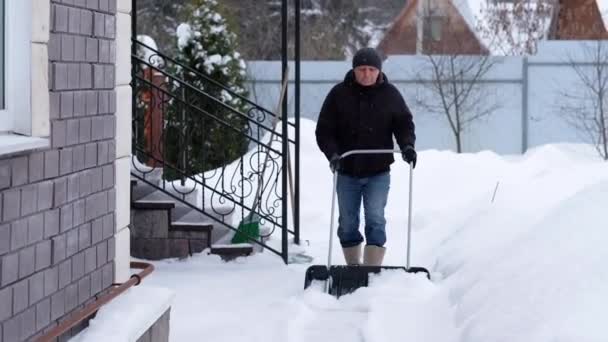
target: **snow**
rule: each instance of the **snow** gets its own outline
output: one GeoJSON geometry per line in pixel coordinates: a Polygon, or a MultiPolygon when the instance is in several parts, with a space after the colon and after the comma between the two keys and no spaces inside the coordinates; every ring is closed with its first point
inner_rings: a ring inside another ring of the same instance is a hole
{"type": "Polygon", "coordinates": [[[210,32],[213,34],[219,34],[225,32],[227,29],[226,25],[222,24],[220,25],[212,25],[210,28],[210,32]]]}
{"type": "MultiPolygon", "coordinates": [[[[363,26],[359,27],[358,30],[365,34],[365,35],[369,37],[369,41],[367,45],[373,47],[378,46],[389,26],[390,25],[378,25],[374,23],[370,20],[365,20],[363,26]]],[[[346,55],[347,59],[351,59],[353,54],[350,50],[346,55]]]]}
{"type": "Polygon", "coordinates": [[[154,168],[140,162],[138,158],[133,158],[132,156],[132,171],[135,171],[139,173],[148,173],[154,170],[154,168]]]}
{"type": "Polygon", "coordinates": [[[227,102],[231,102],[229,101],[233,100],[233,96],[228,92],[226,90],[222,90],[221,93],[221,97],[222,101],[227,102]]]}
{"type": "Polygon", "coordinates": [[[452,2],[464,19],[467,24],[469,29],[478,36],[479,36],[477,28],[479,23],[476,21],[480,19],[477,16],[480,12],[482,5],[482,0],[453,0],[452,2]]]}
{"type": "Polygon", "coordinates": [[[70,342],[94,342],[99,341],[128,342],[136,342],[170,307],[175,295],[172,291],[166,288],[153,287],[143,282],[138,286],[132,287],[105,305],[101,307],[96,316],[89,323],[89,327],[74,337],[70,339],[70,342]]]}
{"type": "Polygon", "coordinates": [[[153,38],[147,35],[138,35],[137,38],[137,40],[148,46],[153,49],[158,50],[157,44],[156,43],[153,38]]]}
{"type": "Polygon", "coordinates": [[[323,14],[323,13],[320,8],[316,8],[314,9],[302,9],[300,13],[301,15],[306,16],[322,16],[323,14]]]}
{"type": "MultiPolygon", "coordinates": [[[[141,59],[146,62],[150,64],[154,67],[162,67],[164,63],[162,58],[157,54],[158,49],[157,45],[153,38],[147,35],[138,35],[137,40],[142,43],[149,47],[149,48],[143,46],[139,46],[139,50],[138,53],[141,59]]],[[[148,68],[145,64],[143,68],[148,68]]]]}
{"type": "MultiPolygon", "coordinates": [[[[143,283],[147,286],[167,288],[175,293],[171,314],[171,341],[211,340],[216,341],[437,341],[447,342],[568,341],[586,342],[605,340],[603,314],[608,306],[607,284],[608,232],[605,228],[606,195],[608,191],[608,163],[600,160],[590,145],[557,143],[535,147],[523,155],[499,155],[489,151],[461,154],[435,149],[420,150],[418,164],[414,173],[412,265],[427,267],[432,273],[432,282],[420,275],[391,271],[373,277],[370,286],[338,299],[325,294],[319,282],[303,291],[304,276],[308,263],[284,265],[279,257],[267,251],[226,263],[205,252],[184,260],[169,260],[154,262],[156,269],[143,283]]],[[[314,121],[302,119],[301,126],[301,192],[302,245],[289,244],[291,255],[302,254],[314,257],[312,264],[324,264],[327,258],[332,179],[326,159],[317,149],[314,134],[314,121]]],[[[405,261],[408,185],[408,167],[399,159],[392,167],[391,191],[386,211],[388,240],[385,265],[403,265],[405,261]]],[[[340,247],[335,239],[331,260],[343,263],[340,247]]],[[[280,248],[280,232],[276,230],[268,243],[280,248]]],[[[122,316],[118,308],[105,310],[104,315],[122,316]]]]}
{"type": "Polygon", "coordinates": [[[178,47],[180,50],[184,48],[189,42],[193,35],[192,29],[190,25],[186,23],[183,23],[178,26],[176,30],[176,34],[178,39],[178,47]]]}
{"type": "MultiPolygon", "coordinates": [[[[181,23],[177,28],[176,32],[178,47],[180,51],[178,58],[183,63],[187,62],[193,64],[195,68],[207,74],[211,74],[215,72],[220,72],[225,76],[230,77],[231,73],[237,72],[241,75],[245,75],[245,70],[238,69],[245,66],[239,55],[236,51],[225,51],[227,46],[233,46],[233,42],[236,38],[235,34],[227,29],[227,23],[220,14],[214,11],[217,6],[217,2],[210,0],[206,0],[199,3],[193,12],[189,23],[181,23]],[[190,50],[184,49],[190,45],[190,50]]],[[[238,99],[235,99],[231,105],[238,105],[238,99]]],[[[233,90],[237,93],[242,93],[241,88],[233,90]]],[[[199,88],[204,86],[198,83],[199,88]]],[[[223,83],[231,83],[224,80],[223,83]]]]}
{"type": "Polygon", "coordinates": [[[596,0],[597,5],[603,20],[604,26],[608,27],[608,0],[596,0]]]}
{"type": "Polygon", "coordinates": [[[216,248],[239,248],[250,247],[253,245],[249,243],[236,243],[234,244],[213,244],[213,247],[216,248]]]}
{"type": "Polygon", "coordinates": [[[214,54],[209,56],[205,63],[220,65],[222,64],[222,56],[218,54],[214,54]]]}

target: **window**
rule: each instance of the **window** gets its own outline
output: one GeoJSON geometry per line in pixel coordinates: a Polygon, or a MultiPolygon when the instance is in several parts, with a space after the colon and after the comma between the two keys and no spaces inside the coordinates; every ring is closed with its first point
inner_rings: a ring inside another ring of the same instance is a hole
{"type": "Polygon", "coordinates": [[[445,17],[443,9],[440,2],[433,0],[427,0],[423,2],[423,14],[424,12],[422,23],[423,39],[426,41],[440,41],[442,37],[443,25],[445,17]]]}
{"type": "Polygon", "coordinates": [[[5,109],[4,101],[5,85],[5,74],[4,70],[5,52],[5,43],[4,34],[5,20],[4,0],[0,0],[0,111],[5,109]]]}
{"type": "Polygon", "coordinates": [[[442,36],[443,22],[443,17],[438,15],[431,15],[425,17],[424,24],[424,40],[440,41],[442,36]]]}
{"type": "Polygon", "coordinates": [[[14,132],[29,135],[31,131],[31,106],[30,102],[31,84],[31,9],[31,1],[0,0],[0,133],[14,132]]]}

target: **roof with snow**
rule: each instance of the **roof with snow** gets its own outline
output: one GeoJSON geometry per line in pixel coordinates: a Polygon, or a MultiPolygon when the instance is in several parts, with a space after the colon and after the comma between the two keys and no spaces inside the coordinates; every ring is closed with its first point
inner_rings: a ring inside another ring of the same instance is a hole
{"type": "Polygon", "coordinates": [[[596,0],[600,13],[601,16],[605,27],[608,27],[608,0],[596,0]]]}
{"type": "Polygon", "coordinates": [[[470,30],[475,33],[478,38],[480,38],[477,32],[477,23],[476,21],[481,9],[481,0],[451,0],[452,4],[457,8],[460,14],[463,18],[467,24],[470,30]]]}

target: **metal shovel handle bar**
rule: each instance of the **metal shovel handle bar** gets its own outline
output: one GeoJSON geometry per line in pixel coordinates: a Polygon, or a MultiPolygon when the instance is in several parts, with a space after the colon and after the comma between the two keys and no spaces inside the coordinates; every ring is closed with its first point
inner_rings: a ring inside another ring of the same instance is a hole
{"type": "Polygon", "coordinates": [[[360,154],[385,154],[402,153],[402,151],[398,149],[357,149],[359,150],[354,150],[348,151],[340,155],[340,159],[342,159],[351,155],[360,154]]]}
{"type": "MultiPolygon", "coordinates": [[[[410,269],[410,258],[411,236],[411,223],[412,201],[413,170],[413,165],[409,162],[410,168],[409,186],[408,217],[407,251],[406,262],[406,268],[410,269]]],[[[331,266],[331,259],[333,242],[335,202],[337,191],[337,179],[338,173],[334,171],[333,182],[330,229],[329,246],[327,268],[329,270],[331,266]]],[[[398,149],[358,149],[345,152],[338,157],[341,159],[352,155],[363,154],[385,154],[402,153],[402,151],[398,149]]],[[[326,291],[329,286],[329,281],[326,284],[326,291]]]]}

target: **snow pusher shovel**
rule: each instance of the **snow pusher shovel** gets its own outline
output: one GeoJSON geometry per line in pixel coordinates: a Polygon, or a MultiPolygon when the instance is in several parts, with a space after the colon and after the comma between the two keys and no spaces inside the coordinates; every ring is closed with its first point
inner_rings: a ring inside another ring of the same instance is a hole
{"type": "MultiPolygon", "coordinates": [[[[407,240],[407,249],[406,266],[377,266],[355,265],[333,265],[331,260],[334,230],[334,220],[335,202],[337,191],[337,172],[333,176],[333,184],[328,258],[327,265],[314,265],[309,267],[306,272],[304,288],[308,288],[314,281],[325,281],[325,292],[338,297],[353,292],[359,288],[368,286],[370,274],[376,274],[386,270],[401,270],[408,273],[425,273],[427,278],[430,279],[430,273],[425,267],[410,267],[411,231],[413,167],[410,162],[409,185],[408,221],[407,240]]],[[[346,152],[340,156],[341,160],[351,155],[358,154],[378,154],[401,153],[401,150],[384,149],[379,150],[355,150],[346,152]]]]}

